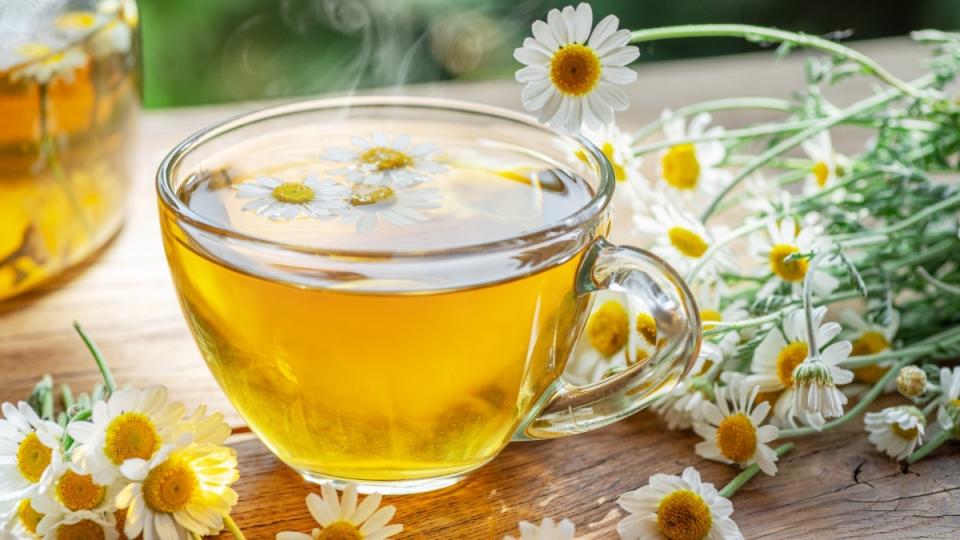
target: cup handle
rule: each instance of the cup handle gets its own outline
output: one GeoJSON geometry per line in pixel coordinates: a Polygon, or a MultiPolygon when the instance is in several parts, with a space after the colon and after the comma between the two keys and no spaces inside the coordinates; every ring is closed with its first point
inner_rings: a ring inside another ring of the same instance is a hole
{"type": "Polygon", "coordinates": [[[589,431],[611,424],[644,408],[658,397],[671,390],[687,373],[699,352],[702,334],[700,316],[693,296],[678,273],[661,259],[647,251],[625,246],[614,246],[601,237],[587,252],[577,274],[576,293],[582,295],[605,289],[626,293],[655,319],[658,337],[656,352],[649,357],[630,366],[626,369],[591,385],[576,386],[560,379],[545,393],[538,413],[520,427],[514,436],[514,440],[529,440],[553,438],[589,431]]]}

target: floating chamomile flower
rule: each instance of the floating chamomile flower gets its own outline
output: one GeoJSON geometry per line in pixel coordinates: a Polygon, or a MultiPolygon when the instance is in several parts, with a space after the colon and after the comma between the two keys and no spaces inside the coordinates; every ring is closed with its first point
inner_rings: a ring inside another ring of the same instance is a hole
{"type": "Polygon", "coordinates": [[[648,485],[620,496],[617,503],[630,514],[618,523],[617,530],[622,540],[669,540],[684,539],[743,540],[743,536],[735,522],[730,517],[733,512],[733,505],[728,499],[720,496],[713,484],[702,482],[699,473],[692,467],[687,467],[680,476],[657,474],[650,477],[648,485]]]}
{"type": "Polygon", "coordinates": [[[926,421],[925,416],[920,410],[913,406],[898,406],[886,408],[879,412],[866,414],[864,419],[866,430],[870,433],[869,439],[876,447],[887,455],[898,460],[904,460],[910,456],[922,440],[926,421]]]}
{"type": "MultiPolygon", "coordinates": [[[[791,216],[778,221],[770,219],[767,226],[769,239],[756,247],[757,254],[765,258],[773,275],[758,293],[758,298],[772,294],[783,283],[790,285],[793,294],[798,295],[802,292],[803,284],[810,262],[805,258],[786,260],[791,255],[808,253],[826,248],[825,242],[817,242],[815,227],[800,227],[791,216]]],[[[822,296],[832,293],[839,285],[840,280],[816,267],[812,285],[814,294],[822,296]]]]}
{"type": "Polygon", "coordinates": [[[420,144],[413,147],[411,137],[406,134],[400,134],[391,141],[386,135],[380,132],[374,132],[370,139],[355,136],[350,138],[355,149],[329,148],[321,155],[321,159],[349,164],[344,168],[335,170],[330,173],[341,176],[354,183],[376,185],[408,187],[428,180],[430,175],[446,172],[448,168],[437,161],[440,150],[432,144],[420,144]]]}
{"type": "Polygon", "coordinates": [[[385,185],[375,185],[359,183],[353,185],[348,198],[349,208],[341,218],[344,223],[355,224],[356,232],[363,233],[373,231],[381,219],[395,225],[405,225],[428,220],[420,211],[440,208],[442,203],[442,193],[436,188],[418,188],[400,189],[385,185]]]}
{"type": "MultiPolygon", "coordinates": [[[[900,315],[897,310],[889,310],[889,320],[884,324],[868,321],[861,315],[855,311],[848,309],[841,312],[840,316],[841,320],[848,330],[846,337],[851,340],[853,345],[851,356],[873,355],[891,349],[895,337],[899,329],[900,315]]],[[[872,384],[880,380],[888,372],[894,360],[885,360],[872,365],[852,369],[856,380],[872,384]]],[[[887,386],[887,391],[893,391],[897,383],[892,379],[887,386]]]]}
{"type": "Polygon", "coordinates": [[[288,182],[275,178],[263,176],[232,186],[237,192],[237,197],[255,199],[241,208],[245,211],[251,211],[275,221],[289,221],[301,215],[318,219],[328,219],[339,215],[349,207],[347,201],[351,193],[348,187],[329,179],[321,180],[315,175],[309,175],[301,182],[288,182]]]}
{"type": "Polygon", "coordinates": [[[702,420],[693,424],[695,433],[706,439],[696,445],[696,453],[704,458],[725,463],[734,463],[743,468],[756,463],[765,474],[776,475],[777,454],[767,444],[777,438],[779,429],[772,425],[761,425],[772,407],[767,401],[755,403],[760,388],[743,385],[735,385],[715,388],[716,404],[708,401],[702,404],[702,420]]]}
{"type": "Polygon", "coordinates": [[[516,80],[525,84],[521,96],[524,108],[538,115],[539,121],[569,132],[579,131],[584,124],[589,128],[596,129],[614,122],[614,111],[622,111],[628,107],[629,101],[624,92],[616,86],[633,82],[638,75],[626,66],[639,57],[639,48],[627,45],[631,33],[625,29],[617,30],[619,19],[612,15],[607,16],[591,30],[593,20],[592,7],[585,2],[576,7],[568,6],[561,10],[553,9],[548,12],[547,21],[537,20],[532,25],[533,37],[526,38],[521,48],[514,49],[514,58],[526,66],[516,72],[516,80]]]}
{"type": "Polygon", "coordinates": [[[107,402],[100,401],[94,404],[92,411],[92,421],[71,422],[67,429],[68,434],[75,439],[78,445],[73,452],[73,461],[79,464],[92,475],[94,481],[102,485],[109,485],[118,477],[121,465],[132,459],[148,460],[154,457],[164,443],[171,442],[178,421],[183,417],[184,409],[182,404],[167,401],[167,389],[157,386],[143,390],[132,388],[121,389],[113,393],[107,402]]]}
{"type": "MultiPolygon", "coordinates": [[[[768,394],[777,393],[774,409],[774,416],[781,425],[795,426],[798,415],[806,424],[817,425],[824,423],[820,414],[807,414],[797,410],[795,403],[795,394],[797,390],[794,378],[794,370],[808,358],[810,352],[807,340],[804,313],[801,309],[788,315],[783,322],[783,331],[776,327],[770,330],[755,350],[750,367],[751,374],[746,379],[747,386],[758,386],[761,392],[768,394]]],[[[818,343],[827,344],[841,332],[840,324],[831,322],[822,324],[827,312],[825,306],[814,309],[813,318],[814,324],[817,328],[818,343]]],[[[849,348],[849,342],[845,342],[849,348]]]]}
{"type": "Polygon", "coordinates": [[[403,524],[388,524],[397,510],[392,505],[379,508],[382,498],[379,493],[372,493],[359,503],[356,485],[351,483],[344,488],[342,498],[338,498],[336,490],[329,484],[322,484],[321,489],[322,497],[312,493],[307,496],[306,503],[309,512],[321,527],[313,530],[311,534],[292,532],[281,532],[276,535],[276,540],[307,540],[345,538],[372,540],[384,540],[403,531],[403,524]]]}
{"type": "MultiPolygon", "coordinates": [[[[96,483],[91,475],[86,473],[74,463],[66,462],[55,455],[51,478],[45,489],[32,499],[32,506],[44,516],[38,524],[37,531],[40,536],[55,538],[98,538],[97,532],[106,529],[116,537],[112,512],[114,498],[122,486],[116,481],[108,485],[96,483]],[[86,531],[90,536],[81,535],[86,531]]],[[[111,538],[110,534],[105,534],[106,538],[111,538]]]]}
{"type": "Polygon", "coordinates": [[[823,131],[803,142],[803,149],[814,163],[808,176],[804,191],[808,194],[813,194],[820,190],[833,186],[844,171],[844,158],[834,152],[829,131],[823,131]]]}
{"type": "MultiPolygon", "coordinates": [[[[520,521],[518,525],[520,532],[520,536],[519,540],[573,540],[575,532],[575,527],[573,523],[566,518],[557,523],[551,518],[544,518],[540,525],[525,521],[520,521]]],[[[507,535],[503,540],[518,540],[517,538],[507,535]]]]}
{"type": "Polygon", "coordinates": [[[36,495],[48,481],[53,472],[53,465],[61,450],[61,438],[63,431],[59,425],[53,422],[42,420],[27,403],[20,401],[16,407],[10,403],[2,403],[4,419],[0,419],[0,497],[0,503],[25,499],[36,495]]]}
{"type": "Polygon", "coordinates": [[[690,202],[703,201],[715,194],[731,180],[732,176],[729,172],[718,167],[725,157],[725,149],[721,141],[711,141],[690,143],[684,141],[706,135],[711,136],[723,133],[721,125],[706,129],[711,120],[709,113],[701,113],[693,117],[688,124],[683,117],[675,116],[669,109],[662,112],[663,130],[667,142],[675,143],[660,154],[658,169],[658,179],[663,181],[662,188],[671,198],[677,196],[690,202]]]}
{"type": "Polygon", "coordinates": [[[710,384],[699,381],[696,376],[703,374],[713,366],[723,362],[723,353],[720,347],[710,342],[706,341],[701,344],[701,349],[689,375],[683,379],[669,392],[658,399],[653,406],[654,411],[666,421],[668,429],[689,429],[694,423],[702,420],[702,404],[706,401],[712,399],[712,388],[710,384]]]}
{"type": "Polygon", "coordinates": [[[940,371],[940,386],[942,393],[939,399],[940,404],[938,408],[937,417],[938,422],[943,429],[958,431],[958,426],[960,426],[960,367],[949,368],[943,367],[940,371]]]}
{"type": "Polygon", "coordinates": [[[26,43],[17,47],[15,51],[21,61],[28,62],[11,74],[13,80],[29,79],[41,84],[46,84],[57,78],[61,78],[68,82],[72,82],[76,70],[86,65],[87,57],[79,48],[73,47],[58,51],[45,44],[39,43],[26,43]]]}
{"type": "MultiPolygon", "coordinates": [[[[714,227],[712,232],[693,216],[686,212],[681,211],[669,203],[660,200],[649,204],[647,212],[637,212],[633,217],[633,224],[636,231],[643,235],[653,235],[655,239],[652,251],[661,256],[682,274],[688,271],[697,264],[708,250],[718,239],[714,233],[725,234],[726,229],[714,227]]],[[[707,263],[703,270],[708,274],[715,271],[718,267],[729,267],[729,263],[721,253],[716,253],[707,263]]]]}
{"type": "Polygon", "coordinates": [[[123,531],[128,538],[135,538],[143,534],[144,538],[186,538],[190,532],[202,536],[218,534],[223,528],[224,520],[238,500],[237,494],[230,486],[238,477],[236,452],[231,448],[206,444],[192,444],[190,435],[184,435],[174,445],[166,445],[148,460],[134,459],[125,461],[120,469],[128,483],[115,498],[117,509],[126,510],[123,531]]]}

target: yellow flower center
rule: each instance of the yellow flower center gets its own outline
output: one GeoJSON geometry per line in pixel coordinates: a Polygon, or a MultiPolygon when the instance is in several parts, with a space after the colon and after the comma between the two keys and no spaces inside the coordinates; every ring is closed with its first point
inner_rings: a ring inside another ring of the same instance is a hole
{"type": "Polygon", "coordinates": [[[699,258],[705,253],[709,246],[707,242],[698,234],[684,227],[673,227],[668,230],[667,234],[671,244],[681,253],[685,256],[691,258],[699,258]]]}
{"type": "Polygon", "coordinates": [[[700,312],[703,330],[709,330],[714,329],[716,325],[708,323],[714,322],[718,322],[722,321],[722,313],[716,310],[706,309],[700,312]]]}
{"type": "Polygon", "coordinates": [[[413,159],[408,155],[403,152],[387,147],[378,146],[369,149],[359,156],[359,160],[364,163],[374,165],[379,171],[398,169],[408,167],[413,164],[413,159]]]}
{"type": "Polygon", "coordinates": [[[152,421],[145,414],[134,412],[125,412],[113,419],[107,427],[105,436],[104,453],[114,464],[121,465],[125,460],[134,458],[149,459],[158,450],[161,444],[161,440],[152,421]]]}
{"type": "Polygon", "coordinates": [[[173,513],[185,508],[199,488],[199,482],[195,473],[187,464],[177,458],[171,458],[152,469],[144,481],[143,488],[144,498],[147,506],[156,512],[173,513]]]}
{"type": "Polygon", "coordinates": [[[616,181],[622,181],[626,180],[626,172],[624,166],[615,159],[615,150],[613,144],[610,142],[605,142],[601,148],[601,150],[608,159],[612,167],[616,181]]]}
{"type": "Polygon", "coordinates": [[[638,313],[635,322],[635,329],[644,339],[649,345],[657,345],[657,327],[656,320],[648,313],[638,313]]]}
{"type": "Polygon", "coordinates": [[[296,182],[286,182],[273,189],[272,196],[278,201],[291,204],[301,204],[311,201],[314,197],[314,193],[311,188],[304,184],[296,182]]]}
{"type": "Polygon", "coordinates": [[[629,321],[627,313],[621,304],[611,299],[602,305],[591,314],[587,327],[587,332],[591,345],[602,354],[609,357],[621,350],[627,342],[629,330],[629,321]]]}
{"type": "MultiPolygon", "coordinates": [[[[886,338],[882,333],[874,331],[868,331],[863,334],[853,342],[852,356],[867,355],[879,353],[889,348],[889,343],[886,338]]],[[[881,379],[889,370],[889,366],[882,366],[874,364],[857,368],[852,370],[856,378],[862,382],[875,383],[881,379]]]]}
{"type": "MultiPolygon", "coordinates": [[[[131,540],[125,535],[124,531],[126,519],[126,515],[127,509],[119,509],[114,511],[115,525],[115,529],[118,535],[117,540],[131,540]]],[[[142,534],[136,538],[138,540],[142,540],[142,534]]]]}
{"type": "Polygon", "coordinates": [[[712,526],[712,516],[709,508],[701,496],[690,490],[677,490],[665,496],[660,502],[657,508],[657,528],[668,540],[701,540],[707,536],[712,526]]]}
{"type": "Polygon", "coordinates": [[[788,344],[778,354],[776,365],[778,377],[782,385],[786,388],[792,387],[794,383],[793,378],[794,369],[805,360],[808,354],[808,343],[799,341],[788,344]]]}
{"type": "Polygon", "coordinates": [[[680,144],[672,147],[664,154],[661,160],[662,175],[667,183],[674,188],[684,190],[691,190],[696,188],[701,170],[694,145],[690,144],[680,144]]]}
{"type": "Polygon", "coordinates": [[[90,474],[81,475],[70,469],[57,481],[56,494],[61,503],[68,509],[72,511],[85,510],[90,510],[96,507],[103,501],[106,491],[105,487],[94,483],[90,474]]]}
{"type": "Polygon", "coordinates": [[[908,429],[901,428],[899,424],[895,423],[891,425],[891,431],[896,435],[901,438],[905,440],[910,441],[914,440],[918,435],[919,431],[917,427],[913,427],[908,429]]]}
{"type": "Polygon", "coordinates": [[[103,529],[100,525],[90,520],[83,520],[75,523],[60,525],[57,531],[56,540],[105,540],[105,535],[103,529]]]}
{"type": "Polygon", "coordinates": [[[768,402],[772,405],[776,403],[782,393],[778,391],[772,391],[770,392],[758,392],[754,402],[755,404],[759,404],[763,402],[768,402]]]}
{"type": "Polygon", "coordinates": [[[395,194],[394,190],[388,186],[382,186],[363,184],[355,184],[352,189],[350,201],[352,205],[370,205],[382,202],[391,199],[395,194]]]}
{"type": "Polygon", "coordinates": [[[600,82],[602,67],[599,57],[592,48],[578,43],[574,43],[562,47],[554,53],[550,63],[550,77],[556,89],[564,95],[578,97],[590,93],[600,82]]]}
{"type": "Polygon", "coordinates": [[[819,161],[814,164],[811,170],[819,187],[823,188],[826,185],[829,174],[829,168],[827,164],[823,161],[819,161]]]}
{"type": "Polygon", "coordinates": [[[16,48],[16,52],[21,56],[27,59],[36,59],[51,55],[52,49],[44,44],[36,43],[24,43],[16,48]]]}
{"type": "Polygon", "coordinates": [[[787,262],[784,259],[789,256],[800,251],[797,246],[785,244],[775,244],[771,250],[769,256],[769,261],[771,269],[775,274],[785,281],[792,282],[797,282],[802,280],[806,274],[809,262],[805,259],[798,259],[787,262]]]}
{"type": "Polygon", "coordinates": [[[18,505],[16,514],[20,522],[25,529],[32,534],[36,534],[38,524],[44,515],[34,510],[29,499],[24,499],[18,505]]]}
{"type": "Polygon", "coordinates": [[[57,28],[65,30],[80,30],[92,28],[96,23],[96,18],[93,13],[84,11],[74,11],[65,13],[57,18],[54,23],[57,28]]]}
{"type": "Polygon", "coordinates": [[[35,432],[30,432],[19,444],[16,457],[17,468],[22,477],[33,484],[39,481],[43,473],[52,461],[52,450],[41,442],[35,432]]]}
{"type": "Polygon", "coordinates": [[[755,454],[757,443],[756,429],[749,418],[743,413],[738,413],[727,417],[721,422],[716,431],[716,443],[722,455],[734,462],[741,463],[747,461],[755,454]]]}
{"type": "Polygon", "coordinates": [[[362,534],[354,524],[344,521],[336,521],[323,528],[315,538],[317,540],[361,540],[364,538],[362,534]]]}

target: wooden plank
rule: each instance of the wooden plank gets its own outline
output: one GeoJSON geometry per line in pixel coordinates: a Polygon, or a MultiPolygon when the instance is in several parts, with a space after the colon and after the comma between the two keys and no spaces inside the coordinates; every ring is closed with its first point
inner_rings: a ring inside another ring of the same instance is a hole
{"type": "MultiPolygon", "coordinates": [[[[121,383],[168,385],[174,398],[193,406],[202,402],[226,413],[232,426],[243,424],[207,372],[179,312],[160,243],[152,175],[165,152],[186,135],[219,119],[259,107],[248,104],[148,112],[143,118],[129,218],[122,232],[92,260],[39,290],[0,304],[0,402],[24,397],[42,373],[52,373],[56,379],[85,389],[97,381],[97,372],[69,323],[78,319],[102,347],[121,383]]],[[[699,468],[707,481],[722,484],[736,473],[731,468],[698,459],[692,451],[695,435],[665,432],[650,414],[645,413],[595,433],[551,442],[515,444],[465,483],[438,493],[388,499],[399,508],[396,521],[406,525],[405,538],[497,538],[516,530],[517,520],[568,517],[590,538],[610,537],[622,512],[614,505],[617,494],[639,487],[655,472],[679,473],[688,464],[699,468]]],[[[960,461],[952,444],[903,475],[896,464],[877,455],[868,444],[858,419],[842,430],[798,443],[798,448],[782,462],[779,476],[757,479],[736,495],[734,517],[748,538],[955,538],[960,527],[960,513],[956,511],[960,489],[960,461]]],[[[710,98],[763,95],[786,97],[802,83],[799,57],[775,65],[767,54],[639,66],[640,80],[631,87],[632,109],[620,118],[624,127],[636,127],[658,116],[661,109],[710,98]]],[[[250,436],[234,443],[241,455],[240,503],[234,516],[252,539],[271,538],[280,530],[309,531],[312,525],[302,499],[312,489],[250,436]]],[[[519,85],[505,81],[425,85],[391,92],[451,97],[519,108],[519,85]]],[[[899,40],[870,43],[866,49],[902,77],[915,76],[920,50],[899,40]]],[[[830,94],[841,105],[870,88],[869,81],[856,81],[830,94]]],[[[765,115],[737,113],[719,117],[724,124],[738,127],[765,115]]],[[[853,149],[860,138],[842,133],[838,144],[853,149]]],[[[626,227],[620,227],[614,238],[627,239],[626,227]]]]}

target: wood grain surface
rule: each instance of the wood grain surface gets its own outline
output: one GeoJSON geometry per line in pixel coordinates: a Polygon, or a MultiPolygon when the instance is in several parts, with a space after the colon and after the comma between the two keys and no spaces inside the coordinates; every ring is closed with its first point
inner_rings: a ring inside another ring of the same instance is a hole
{"type": "MultiPolygon", "coordinates": [[[[57,380],[86,389],[98,379],[96,370],[69,324],[78,319],[100,344],[121,384],[170,386],[172,396],[192,406],[203,402],[226,413],[232,426],[243,425],[206,370],[179,311],[161,247],[153,183],[155,169],[166,151],[188,134],[208,124],[259,107],[260,103],[147,112],[142,120],[133,193],[127,223],[114,240],[89,261],[38,290],[0,304],[0,402],[24,398],[40,375],[50,372],[57,380]]],[[[589,538],[614,538],[616,522],[625,515],[615,504],[617,495],[643,485],[656,472],[677,474],[689,464],[698,467],[705,480],[720,486],[736,474],[733,468],[701,460],[692,452],[697,436],[666,431],[649,412],[596,432],[555,441],[511,444],[502,455],[460,485],[432,494],[387,498],[398,509],[395,521],[405,525],[404,538],[498,538],[516,531],[516,521],[567,517],[576,523],[579,534],[589,538]]],[[[797,441],[798,448],[781,461],[777,477],[758,477],[734,496],[735,519],[748,539],[960,538],[960,453],[952,442],[904,474],[897,464],[877,454],[867,441],[859,418],[838,431],[797,441]]],[[[801,57],[775,63],[767,53],[713,59],[637,66],[641,77],[630,89],[633,106],[620,120],[629,129],[656,117],[664,107],[674,108],[703,99],[760,95],[786,97],[801,84],[801,57]]],[[[239,450],[241,477],[236,486],[242,498],[233,515],[250,539],[269,539],[282,530],[308,531],[314,526],[302,501],[314,489],[276,459],[251,435],[240,435],[231,442],[239,450]]],[[[397,88],[388,92],[453,97],[519,109],[519,86],[510,80],[397,88]]],[[[862,47],[902,77],[916,76],[923,51],[903,40],[872,42],[862,47]]],[[[871,82],[858,80],[830,95],[840,105],[870,90],[871,82]]],[[[742,126],[764,116],[740,113],[717,117],[726,126],[742,126]]],[[[861,144],[855,133],[835,136],[841,149],[861,144]]]]}

